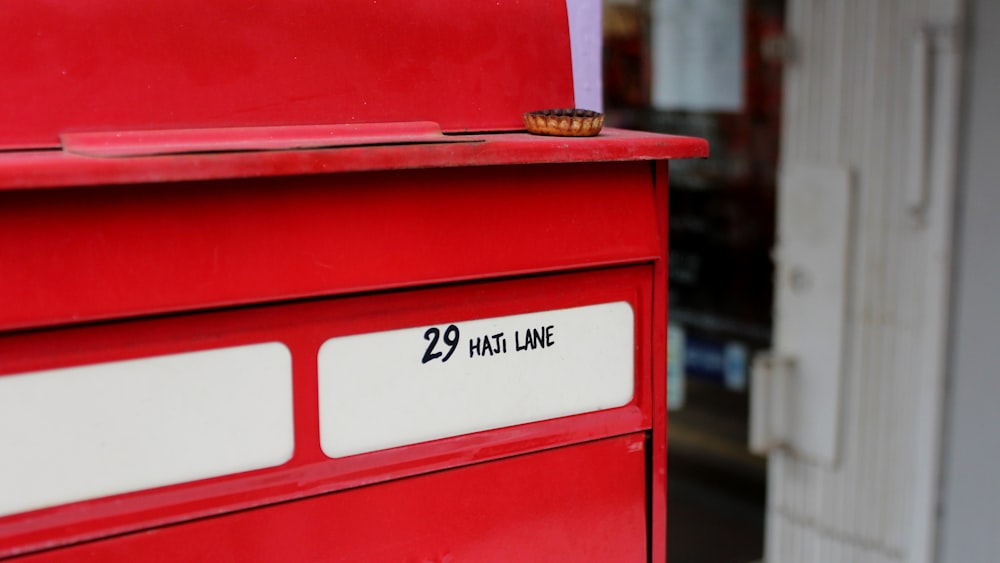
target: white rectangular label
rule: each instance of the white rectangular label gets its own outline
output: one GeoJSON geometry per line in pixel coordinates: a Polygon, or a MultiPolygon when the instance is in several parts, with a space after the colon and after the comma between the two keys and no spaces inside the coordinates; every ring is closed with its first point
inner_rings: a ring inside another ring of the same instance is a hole
{"type": "Polygon", "coordinates": [[[542,420],[622,406],[631,402],[634,391],[634,324],[632,306],[625,301],[605,304],[333,338],[323,343],[318,357],[321,446],[328,457],[339,457],[542,420]]]}
{"type": "Polygon", "coordinates": [[[0,516],[61,504],[279,465],[290,459],[294,450],[291,355],[282,343],[272,342],[2,376],[0,380],[0,516]]]}

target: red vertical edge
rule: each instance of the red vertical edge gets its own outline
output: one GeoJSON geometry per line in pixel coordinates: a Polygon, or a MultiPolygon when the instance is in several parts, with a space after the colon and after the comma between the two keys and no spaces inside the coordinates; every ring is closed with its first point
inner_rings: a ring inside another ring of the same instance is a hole
{"type": "Polygon", "coordinates": [[[295,436],[295,446],[294,459],[300,463],[308,463],[326,460],[320,449],[318,389],[318,354],[321,343],[319,337],[298,340],[287,338],[282,341],[292,350],[293,366],[293,405],[295,436]]]}
{"type": "Polygon", "coordinates": [[[653,316],[652,351],[653,355],[652,378],[652,439],[651,452],[652,462],[651,473],[651,562],[666,562],[667,520],[667,372],[668,268],[668,163],[664,160],[652,162],[653,185],[660,242],[660,259],[654,264],[653,277],[653,316]]]}

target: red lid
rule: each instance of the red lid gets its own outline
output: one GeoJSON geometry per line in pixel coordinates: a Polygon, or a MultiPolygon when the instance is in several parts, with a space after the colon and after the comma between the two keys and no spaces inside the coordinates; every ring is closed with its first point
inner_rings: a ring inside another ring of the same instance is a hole
{"type": "Polygon", "coordinates": [[[8,0],[0,13],[0,149],[58,147],[63,133],[235,127],[423,121],[437,122],[445,132],[521,129],[523,111],[574,105],[569,37],[565,0],[476,2],[464,0],[209,0],[90,0],[86,2],[47,2],[8,0]]]}

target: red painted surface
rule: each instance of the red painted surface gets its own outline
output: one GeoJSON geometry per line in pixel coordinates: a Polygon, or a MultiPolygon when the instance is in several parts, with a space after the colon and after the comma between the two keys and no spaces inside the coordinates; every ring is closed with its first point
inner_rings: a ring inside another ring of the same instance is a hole
{"type": "Polygon", "coordinates": [[[344,147],[332,149],[206,153],[122,158],[96,158],[82,156],[59,150],[0,152],[0,190],[197,180],[305,175],[341,172],[545,163],[571,163],[605,161],[628,161],[704,157],[708,155],[708,144],[700,139],[612,129],[605,129],[599,136],[582,138],[546,137],[519,133],[464,135],[460,137],[464,142],[344,147]]]}
{"type": "Polygon", "coordinates": [[[600,438],[646,430],[651,427],[652,373],[652,280],[648,264],[575,273],[381,293],[97,325],[10,334],[0,339],[0,375],[276,340],[285,343],[292,352],[296,448],[294,458],[284,466],[77,503],[0,518],[0,556],[290,500],[600,438]],[[320,450],[317,396],[317,352],[324,341],[335,336],[500,316],[614,301],[629,301],[635,312],[635,394],[632,402],[624,407],[455,437],[338,459],[328,459],[320,450]]]}
{"type": "MultiPolygon", "coordinates": [[[[452,168],[317,175],[239,180],[0,192],[1,260],[11,266],[2,280],[0,316],[6,331],[0,338],[0,373],[12,373],[277,339],[290,346],[295,374],[296,457],[281,467],[50,508],[0,519],[0,554],[23,553],[288,501],[320,494],[632,432],[651,432],[647,496],[651,553],[665,553],[666,421],[665,396],[666,164],[636,163],[605,163],[452,168]],[[626,407],[425,443],[338,460],[327,460],[319,449],[315,356],[323,339],[338,335],[621,300],[631,301],[636,312],[636,400],[626,407]],[[145,320],[149,314],[193,312],[145,320]]],[[[123,541],[121,557],[146,558],[145,549],[123,541]]],[[[509,498],[512,508],[526,501],[509,498]]]]}
{"type": "Polygon", "coordinates": [[[523,111],[574,105],[565,1],[475,3],[462,0],[237,1],[151,0],[140,10],[121,0],[80,3],[8,2],[0,14],[0,250],[0,375],[276,340],[286,344],[293,357],[295,448],[293,460],[279,467],[62,505],[0,518],[0,558],[20,554],[31,560],[200,560],[663,561],[666,551],[666,383],[667,159],[708,156],[703,140],[609,129],[592,138],[537,137],[521,132],[523,111]],[[622,407],[328,460],[319,447],[316,354],[330,337],[625,300],[635,311],[635,398],[622,407]]]}
{"type": "Polygon", "coordinates": [[[210,128],[179,130],[160,130],[70,133],[61,134],[61,145],[64,151],[81,156],[102,157],[127,157],[193,153],[210,153],[244,151],[289,150],[293,149],[459,142],[480,142],[462,135],[444,135],[437,124],[432,122],[406,122],[402,123],[384,123],[255,127],[210,128]]]}
{"type": "Polygon", "coordinates": [[[73,3],[6,1],[0,15],[0,70],[4,85],[0,90],[0,148],[59,147],[59,134],[70,132],[418,121],[437,121],[445,131],[521,130],[521,112],[545,108],[574,106],[568,25],[564,2],[472,2],[448,0],[255,0],[147,0],[140,11],[128,0],[91,0],[73,3]]]}
{"type": "Polygon", "coordinates": [[[633,434],[624,436],[435,473],[359,489],[151,530],[27,557],[25,562],[134,561],[139,553],[142,561],[269,561],[420,562],[603,561],[621,563],[646,561],[645,434],[633,434]]]}
{"type": "Polygon", "coordinates": [[[57,324],[473,279],[646,261],[660,257],[648,164],[633,163],[625,165],[593,164],[566,166],[501,167],[330,175],[247,181],[146,185],[80,189],[0,192],[0,263],[5,267],[0,282],[0,331],[57,324]]]}
{"type": "Polygon", "coordinates": [[[666,160],[654,164],[653,174],[656,208],[662,211],[657,215],[661,259],[653,263],[653,281],[654,291],[651,313],[654,320],[652,324],[652,337],[654,344],[651,349],[652,361],[651,395],[652,401],[650,414],[652,421],[650,449],[650,526],[652,539],[650,561],[666,561],[667,513],[667,439],[668,421],[667,398],[667,357],[668,279],[668,264],[667,260],[669,240],[668,215],[668,166],[666,160]]]}

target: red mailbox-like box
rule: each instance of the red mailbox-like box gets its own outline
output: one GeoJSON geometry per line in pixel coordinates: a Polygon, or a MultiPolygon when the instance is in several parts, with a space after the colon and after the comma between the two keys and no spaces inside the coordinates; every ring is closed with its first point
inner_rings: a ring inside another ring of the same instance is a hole
{"type": "Polygon", "coordinates": [[[149,1],[139,10],[120,0],[102,0],[70,6],[14,1],[0,13],[0,124],[0,557],[28,561],[324,560],[347,561],[659,561],[665,559],[667,159],[707,155],[702,140],[609,129],[589,138],[533,137],[520,129],[523,111],[574,106],[565,2],[244,2],[149,1]]]}

